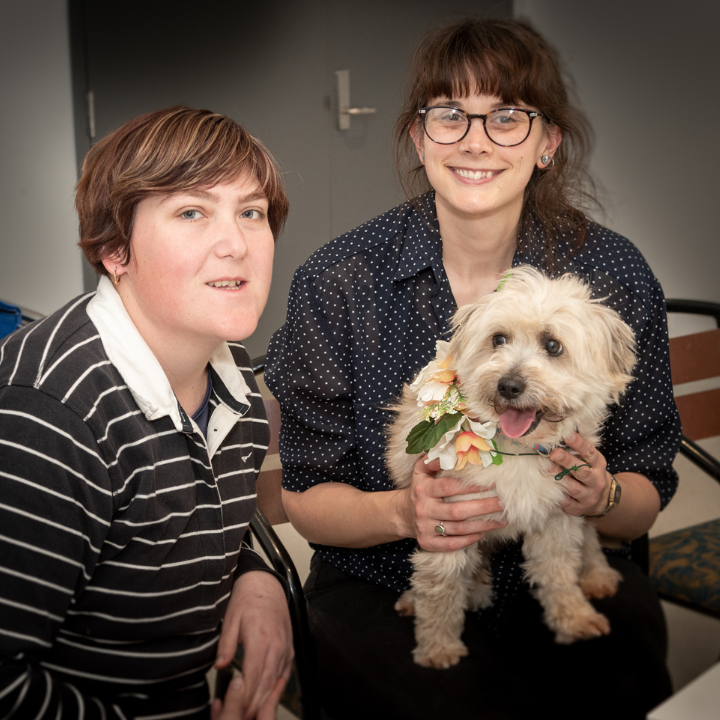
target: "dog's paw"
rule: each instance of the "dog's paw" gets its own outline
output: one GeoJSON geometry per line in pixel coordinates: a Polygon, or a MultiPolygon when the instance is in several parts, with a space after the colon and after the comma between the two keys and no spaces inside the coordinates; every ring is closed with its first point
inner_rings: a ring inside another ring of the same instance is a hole
{"type": "Polygon", "coordinates": [[[415,606],[414,597],[412,591],[408,590],[403,593],[395,604],[394,607],[395,611],[401,616],[413,616],[415,613],[415,606]]]}
{"type": "Polygon", "coordinates": [[[606,616],[597,612],[589,605],[588,608],[570,617],[565,618],[556,629],[555,641],[560,644],[570,644],[578,640],[590,639],[606,635],[610,633],[610,624],[606,616]]]}
{"type": "Polygon", "coordinates": [[[419,646],[413,650],[413,656],[415,663],[424,667],[430,667],[440,669],[446,669],[459,663],[462,658],[468,655],[467,647],[459,641],[442,647],[426,648],[419,646]]]}
{"type": "Polygon", "coordinates": [[[609,597],[615,595],[619,583],[622,579],[622,575],[612,568],[606,566],[602,567],[596,567],[580,576],[579,583],[581,588],[586,597],[591,598],[598,598],[609,597]]]}

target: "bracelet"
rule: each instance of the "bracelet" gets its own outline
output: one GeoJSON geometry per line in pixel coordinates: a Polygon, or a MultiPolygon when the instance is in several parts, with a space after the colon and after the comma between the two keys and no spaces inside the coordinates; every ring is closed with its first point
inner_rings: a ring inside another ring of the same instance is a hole
{"type": "Polygon", "coordinates": [[[597,515],[584,515],[585,518],[592,518],[594,519],[603,517],[616,507],[619,503],[621,495],[621,487],[614,475],[610,473],[611,480],[609,492],[608,502],[606,507],[602,513],[597,515]]]}

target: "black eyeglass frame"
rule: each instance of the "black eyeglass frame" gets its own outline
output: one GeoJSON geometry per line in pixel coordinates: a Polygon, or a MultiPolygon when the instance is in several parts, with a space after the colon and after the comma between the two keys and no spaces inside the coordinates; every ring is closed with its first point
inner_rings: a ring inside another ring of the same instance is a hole
{"type": "Polygon", "coordinates": [[[431,141],[437,144],[448,145],[455,144],[462,141],[467,135],[471,127],[472,119],[477,118],[482,119],[484,131],[489,140],[500,147],[514,147],[523,143],[529,137],[532,127],[533,119],[540,117],[546,117],[544,113],[511,106],[507,107],[503,107],[486,114],[470,114],[460,108],[448,105],[446,106],[431,106],[420,108],[417,113],[422,116],[423,128],[424,132],[431,141]],[[529,121],[527,134],[521,141],[508,145],[503,145],[492,138],[488,132],[486,124],[486,120],[489,115],[499,112],[508,110],[522,112],[528,115],[529,121]],[[459,112],[467,118],[467,125],[465,133],[457,140],[447,143],[440,142],[432,138],[427,130],[426,123],[427,112],[434,109],[445,109],[459,112]]]}

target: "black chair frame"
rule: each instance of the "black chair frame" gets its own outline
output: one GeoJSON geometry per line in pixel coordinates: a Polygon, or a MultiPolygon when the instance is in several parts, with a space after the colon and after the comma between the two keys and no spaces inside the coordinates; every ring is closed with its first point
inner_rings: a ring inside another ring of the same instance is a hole
{"type": "MultiPolygon", "coordinates": [[[[250,522],[250,530],[257,544],[264,553],[275,571],[284,579],[290,612],[294,639],[295,655],[295,662],[300,690],[303,720],[321,720],[321,706],[319,696],[319,683],[314,644],[310,630],[304,593],[297,571],[291,557],[261,510],[257,508],[256,512],[250,522]]],[[[261,373],[265,366],[265,355],[252,361],[252,368],[255,374],[261,373]]]]}

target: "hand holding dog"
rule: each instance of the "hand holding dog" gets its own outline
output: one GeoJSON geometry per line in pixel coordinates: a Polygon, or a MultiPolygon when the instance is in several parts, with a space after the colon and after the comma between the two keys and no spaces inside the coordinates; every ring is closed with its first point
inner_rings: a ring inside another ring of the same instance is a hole
{"type": "Polygon", "coordinates": [[[566,513],[574,516],[595,515],[602,513],[607,505],[611,477],[607,470],[606,458],[588,441],[574,432],[564,439],[568,447],[575,451],[577,456],[557,447],[549,456],[556,464],[552,472],[557,472],[577,465],[578,469],[565,476],[560,482],[568,495],[562,505],[566,513]],[[590,467],[579,467],[586,464],[590,467]]]}
{"type": "Polygon", "coordinates": [[[402,491],[404,504],[403,513],[410,537],[415,537],[423,550],[434,552],[445,552],[459,550],[475,543],[483,537],[487,531],[505,526],[506,522],[484,517],[504,510],[496,497],[448,503],[443,501],[445,497],[477,493],[477,488],[467,488],[459,479],[452,477],[436,477],[441,468],[438,460],[425,464],[426,455],[422,454],[414,464],[412,483],[402,491]],[[439,534],[434,528],[443,520],[445,534],[439,534]]]}

